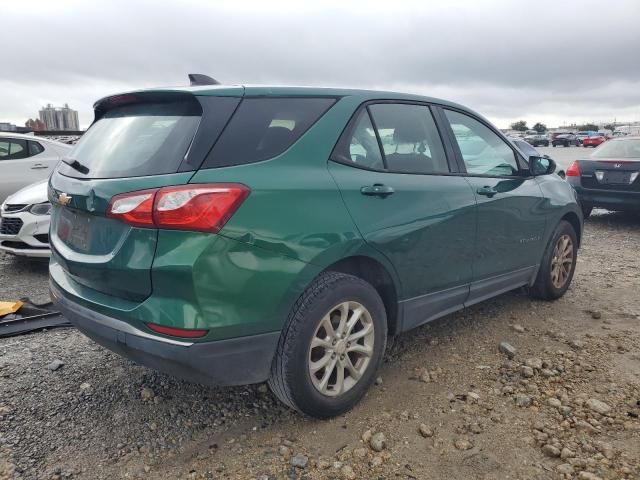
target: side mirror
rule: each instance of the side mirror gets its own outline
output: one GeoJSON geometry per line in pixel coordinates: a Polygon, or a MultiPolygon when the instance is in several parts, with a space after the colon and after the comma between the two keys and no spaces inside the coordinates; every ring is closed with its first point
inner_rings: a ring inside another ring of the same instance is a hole
{"type": "Polygon", "coordinates": [[[529,159],[529,169],[532,175],[536,176],[541,175],[547,175],[555,172],[556,168],[556,164],[554,160],[548,157],[531,156],[529,159]]]}

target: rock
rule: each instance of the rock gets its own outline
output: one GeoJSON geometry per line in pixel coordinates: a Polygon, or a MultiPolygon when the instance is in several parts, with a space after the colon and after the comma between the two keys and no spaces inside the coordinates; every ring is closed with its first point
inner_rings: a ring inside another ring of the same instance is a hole
{"type": "Polygon", "coordinates": [[[455,448],[459,450],[468,450],[472,448],[473,448],[473,444],[469,439],[465,437],[462,437],[455,440],[454,443],[455,448]]]}
{"type": "Polygon", "coordinates": [[[517,324],[510,325],[513,330],[519,333],[523,333],[525,332],[525,328],[521,325],[517,324]]]}
{"type": "Polygon", "coordinates": [[[318,469],[322,470],[326,470],[330,468],[331,467],[331,463],[328,460],[324,459],[319,459],[316,465],[318,469]]]}
{"type": "Polygon", "coordinates": [[[540,372],[543,377],[548,378],[555,376],[555,374],[552,370],[544,368],[540,371],[540,372]]]}
{"type": "Polygon", "coordinates": [[[583,480],[602,480],[602,478],[590,472],[585,471],[581,471],[578,476],[578,479],[583,480]]]}
{"type": "Polygon", "coordinates": [[[602,415],[605,415],[610,412],[611,408],[610,406],[603,402],[594,398],[589,398],[584,404],[591,410],[602,415]]]}
{"type": "Polygon", "coordinates": [[[552,397],[547,400],[547,404],[552,407],[554,408],[558,408],[562,405],[560,400],[554,397],[552,397]]]}
{"type": "Polygon", "coordinates": [[[575,423],[575,427],[578,431],[582,431],[590,433],[594,433],[598,431],[597,430],[594,426],[587,422],[583,420],[580,420],[575,423]]]}
{"type": "Polygon", "coordinates": [[[425,370],[420,374],[419,379],[420,381],[424,383],[430,383],[432,380],[432,378],[430,374],[427,370],[425,370]]]}
{"type": "Polygon", "coordinates": [[[383,384],[383,380],[382,377],[378,376],[375,380],[375,385],[379,386],[383,384]]]}
{"type": "Polygon", "coordinates": [[[425,424],[420,424],[419,429],[419,433],[425,438],[430,438],[434,435],[433,429],[425,424]]]}
{"type": "Polygon", "coordinates": [[[265,383],[261,384],[260,384],[257,389],[259,393],[260,393],[264,394],[268,392],[268,388],[267,384],[263,384],[265,383]]]}
{"type": "Polygon", "coordinates": [[[467,398],[470,402],[475,403],[477,403],[480,399],[480,395],[475,392],[468,392],[467,394],[467,398]]]}
{"type": "Polygon", "coordinates": [[[382,465],[384,460],[383,459],[381,456],[377,455],[373,457],[370,462],[370,466],[375,468],[376,467],[382,465]]]}
{"type": "Polygon", "coordinates": [[[534,369],[528,366],[522,366],[521,369],[521,374],[526,378],[530,378],[534,376],[534,369]]]}
{"type": "Polygon", "coordinates": [[[560,456],[563,459],[571,458],[575,457],[575,452],[566,447],[562,449],[560,456]]]}
{"type": "Polygon", "coordinates": [[[525,365],[533,369],[537,370],[541,370],[543,367],[543,363],[541,359],[539,358],[533,357],[525,360],[525,365]]]}
{"type": "Polygon", "coordinates": [[[284,457],[288,457],[291,455],[291,451],[290,448],[284,445],[280,445],[282,446],[279,446],[278,451],[279,455],[283,456],[284,457]]]}
{"type": "Polygon", "coordinates": [[[90,389],[91,387],[91,385],[89,383],[85,382],[81,384],[79,388],[80,388],[81,391],[85,391],[90,389]]]}
{"type": "Polygon", "coordinates": [[[356,458],[361,459],[366,457],[367,455],[367,450],[364,448],[361,447],[354,449],[352,452],[353,457],[356,458]]]}
{"type": "Polygon", "coordinates": [[[341,477],[346,480],[354,480],[358,477],[357,476],[352,467],[348,465],[344,465],[340,470],[341,477]]]}
{"type": "Polygon", "coordinates": [[[369,444],[370,441],[373,435],[373,434],[372,430],[369,429],[362,434],[361,439],[365,444],[369,444]]]}
{"type": "Polygon", "coordinates": [[[385,449],[386,445],[386,439],[383,433],[379,432],[379,433],[374,434],[371,438],[369,442],[371,449],[377,452],[380,452],[385,449]]]}
{"type": "Polygon", "coordinates": [[[556,471],[561,474],[570,475],[574,473],[574,470],[572,465],[568,464],[561,464],[556,467],[556,471]]]}
{"type": "Polygon", "coordinates": [[[591,317],[594,319],[601,319],[602,315],[603,314],[599,311],[590,311],[591,317]]]}
{"type": "Polygon", "coordinates": [[[153,399],[155,395],[154,391],[151,388],[145,387],[141,390],[140,395],[140,397],[142,401],[149,401],[153,399]]]}
{"type": "Polygon", "coordinates": [[[303,469],[307,466],[308,462],[308,457],[304,455],[300,454],[295,454],[297,455],[292,456],[290,460],[290,464],[294,467],[296,468],[303,469]]]}
{"type": "Polygon", "coordinates": [[[64,362],[58,359],[55,359],[45,367],[51,371],[55,371],[59,369],[63,366],[64,366],[64,362]]]}
{"type": "Polygon", "coordinates": [[[550,444],[547,444],[542,447],[542,451],[546,456],[551,457],[560,457],[561,453],[561,451],[556,447],[550,444]]]}
{"type": "Polygon", "coordinates": [[[527,407],[531,406],[533,402],[531,398],[532,397],[530,397],[524,394],[520,393],[515,395],[515,402],[518,407],[527,407]]]}
{"type": "Polygon", "coordinates": [[[569,342],[569,344],[573,349],[580,350],[584,349],[585,345],[585,344],[583,341],[579,340],[573,340],[569,342]]]}
{"type": "Polygon", "coordinates": [[[514,358],[517,349],[507,342],[501,342],[499,345],[499,351],[505,355],[510,359],[514,358]]]}

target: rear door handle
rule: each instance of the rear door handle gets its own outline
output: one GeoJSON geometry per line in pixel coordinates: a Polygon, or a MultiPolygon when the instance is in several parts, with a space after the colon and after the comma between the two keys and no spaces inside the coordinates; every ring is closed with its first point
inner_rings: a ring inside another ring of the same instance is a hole
{"type": "Polygon", "coordinates": [[[381,184],[375,184],[371,186],[363,186],[360,190],[363,195],[372,196],[379,196],[384,198],[394,193],[395,191],[392,187],[381,184]]]}
{"type": "Polygon", "coordinates": [[[488,186],[484,186],[477,189],[477,194],[486,196],[490,198],[499,192],[494,188],[488,186]]]}
{"type": "Polygon", "coordinates": [[[30,168],[33,169],[47,169],[48,167],[48,166],[38,163],[39,164],[35,164],[30,168]]]}

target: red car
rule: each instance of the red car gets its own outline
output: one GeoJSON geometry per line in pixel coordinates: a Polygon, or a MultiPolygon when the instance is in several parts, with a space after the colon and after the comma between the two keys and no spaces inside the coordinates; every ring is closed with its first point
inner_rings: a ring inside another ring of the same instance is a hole
{"type": "Polygon", "coordinates": [[[602,135],[594,135],[596,136],[591,136],[584,139],[582,143],[584,147],[596,147],[605,142],[607,138],[602,135]]]}

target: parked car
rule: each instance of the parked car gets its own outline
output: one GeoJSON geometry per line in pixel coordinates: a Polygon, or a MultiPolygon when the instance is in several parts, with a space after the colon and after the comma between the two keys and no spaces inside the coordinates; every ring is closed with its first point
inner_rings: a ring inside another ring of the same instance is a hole
{"type": "Polygon", "coordinates": [[[597,132],[595,131],[579,131],[576,133],[576,137],[581,145],[584,140],[584,139],[588,138],[593,135],[597,134],[597,132]]]}
{"type": "Polygon", "coordinates": [[[70,151],[71,147],[62,143],[52,141],[44,138],[7,132],[0,132],[0,202],[4,201],[7,197],[24,187],[40,180],[48,178],[56,164],[70,151]]]}
{"type": "Polygon", "coordinates": [[[598,134],[587,137],[583,140],[582,145],[585,147],[596,147],[603,143],[607,140],[603,135],[598,134]]]}
{"type": "Polygon", "coordinates": [[[561,145],[565,147],[569,147],[573,145],[579,146],[580,142],[575,134],[571,133],[563,133],[557,135],[553,138],[551,143],[553,147],[559,146],[561,145]]]}
{"type": "Polygon", "coordinates": [[[640,179],[638,178],[640,170],[640,137],[627,136],[614,138],[600,145],[586,158],[574,161],[566,171],[567,179],[577,192],[579,201],[585,218],[590,215],[594,207],[599,207],[611,210],[630,211],[640,211],[640,179]]]}
{"type": "Polygon", "coordinates": [[[49,257],[50,253],[49,244],[49,230],[51,205],[47,198],[47,180],[43,180],[20,190],[7,198],[0,208],[0,250],[15,255],[31,257],[49,257]]]}
{"type": "Polygon", "coordinates": [[[582,215],[571,186],[553,173],[556,163],[541,157],[527,158],[485,119],[467,108],[439,99],[394,93],[326,88],[213,86],[207,87],[153,90],[110,96],[95,103],[96,121],[50,178],[49,197],[52,203],[50,286],[56,305],[77,328],[99,343],[142,364],[196,382],[223,386],[268,381],[273,393],[286,404],[315,418],[339,415],[356,404],[376,378],[388,337],[515,288],[528,285],[533,296],[551,301],[563,295],[571,283],[582,233],[582,215]]]}
{"type": "Polygon", "coordinates": [[[525,141],[534,147],[543,146],[548,147],[550,142],[548,136],[544,134],[536,134],[532,135],[529,135],[523,138],[525,141]]]}

